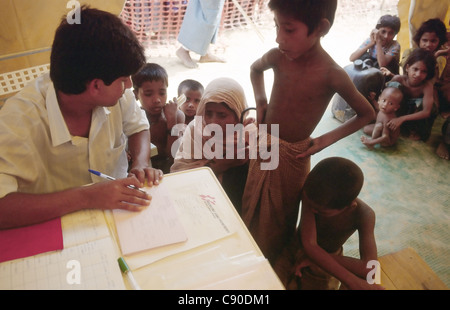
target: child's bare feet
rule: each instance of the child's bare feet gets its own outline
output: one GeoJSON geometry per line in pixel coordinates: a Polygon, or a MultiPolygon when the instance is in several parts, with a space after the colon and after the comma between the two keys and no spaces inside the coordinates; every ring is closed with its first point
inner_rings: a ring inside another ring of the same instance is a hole
{"type": "Polygon", "coordinates": [[[442,141],[437,148],[436,150],[436,154],[441,158],[447,160],[449,160],[450,157],[449,152],[449,147],[445,144],[442,141]]]}
{"type": "Polygon", "coordinates": [[[208,52],[205,56],[201,56],[199,60],[200,63],[214,62],[218,62],[225,63],[226,61],[224,59],[217,56],[213,55],[208,52]]]}
{"type": "Polygon", "coordinates": [[[198,64],[193,61],[190,55],[189,51],[181,47],[176,51],[176,54],[186,67],[191,68],[197,68],[198,66],[198,64]]]}
{"type": "Polygon", "coordinates": [[[373,145],[369,143],[370,139],[364,136],[361,136],[360,140],[362,140],[360,141],[370,149],[374,149],[374,146],[373,145]]]}

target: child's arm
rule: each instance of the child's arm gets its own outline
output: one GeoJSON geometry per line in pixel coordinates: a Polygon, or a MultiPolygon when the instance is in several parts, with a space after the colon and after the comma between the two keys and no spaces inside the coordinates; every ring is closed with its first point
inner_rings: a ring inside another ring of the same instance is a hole
{"type": "Polygon", "coordinates": [[[433,105],[434,98],[433,97],[433,84],[429,81],[427,81],[424,87],[423,105],[423,109],[414,113],[405,115],[395,118],[388,122],[389,128],[394,131],[398,129],[406,121],[411,121],[424,119],[430,117],[433,105]]]}
{"type": "Polygon", "coordinates": [[[375,119],[376,115],[374,109],[366,98],[358,91],[348,75],[342,68],[336,67],[329,75],[331,86],[350,106],[356,113],[356,115],[335,129],[323,135],[313,139],[312,144],[308,150],[298,155],[297,158],[309,156],[318,152],[339,140],[355,132],[360,129],[371,121],[375,119]]]}
{"type": "Polygon", "coordinates": [[[389,53],[386,54],[383,49],[382,42],[383,39],[379,33],[378,31],[376,34],[376,46],[375,44],[377,59],[380,68],[381,67],[385,67],[389,65],[394,58],[394,56],[389,53]]]}
{"type": "Polygon", "coordinates": [[[164,106],[164,114],[166,118],[167,122],[167,135],[166,154],[172,158],[171,150],[172,148],[172,144],[180,137],[174,133],[172,136],[172,129],[175,125],[180,124],[184,124],[185,119],[185,115],[182,111],[178,109],[178,107],[175,97],[173,101],[169,101],[169,103],[164,106]]]}
{"type": "Polygon", "coordinates": [[[356,275],[365,280],[370,269],[367,268],[367,263],[372,260],[377,260],[377,250],[374,232],[375,224],[375,213],[370,207],[359,199],[357,200],[360,207],[358,211],[358,222],[357,226],[359,241],[359,245],[360,259],[342,256],[335,256],[335,259],[346,268],[356,275]]]}
{"type": "Polygon", "coordinates": [[[372,30],[370,37],[357,49],[350,55],[349,60],[352,62],[358,59],[370,48],[375,45],[375,38],[372,30]]]}
{"type": "Polygon", "coordinates": [[[273,56],[277,51],[277,49],[272,49],[257,60],[251,65],[250,72],[250,77],[254,93],[257,111],[257,123],[259,124],[263,123],[265,118],[265,114],[267,109],[268,102],[265,89],[264,78],[264,71],[265,71],[273,67],[271,63],[273,56]]]}
{"type": "Polygon", "coordinates": [[[374,287],[370,286],[366,281],[358,277],[348,270],[335,259],[335,256],[328,253],[317,244],[317,236],[315,216],[310,207],[304,202],[302,202],[300,225],[299,225],[302,244],[306,253],[311,261],[313,262],[321,268],[335,277],[343,283],[350,289],[373,289],[374,287]]]}

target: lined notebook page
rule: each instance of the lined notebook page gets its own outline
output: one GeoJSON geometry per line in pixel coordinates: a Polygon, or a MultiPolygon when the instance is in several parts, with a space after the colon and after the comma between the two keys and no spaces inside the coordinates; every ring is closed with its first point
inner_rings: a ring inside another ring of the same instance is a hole
{"type": "Polygon", "coordinates": [[[153,197],[150,206],[139,212],[133,212],[121,210],[113,210],[113,215],[122,252],[125,255],[180,242],[187,241],[187,235],[177,214],[174,204],[170,198],[168,190],[164,184],[149,188],[143,188],[153,197]]]}
{"type": "Polygon", "coordinates": [[[63,233],[64,248],[68,248],[74,246],[88,242],[108,237],[110,234],[105,216],[103,210],[97,209],[90,209],[86,210],[83,210],[63,216],[61,220],[63,233]]]}
{"type": "Polygon", "coordinates": [[[49,289],[54,290],[69,290],[78,289],[82,290],[101,289],[125,289],[122,275],[117,260],[118,254],[111,237],[105,238],[83,244],[66,249],[15,260],[0,264],[0,289],[5,290],[45,290],[49,289]]]}

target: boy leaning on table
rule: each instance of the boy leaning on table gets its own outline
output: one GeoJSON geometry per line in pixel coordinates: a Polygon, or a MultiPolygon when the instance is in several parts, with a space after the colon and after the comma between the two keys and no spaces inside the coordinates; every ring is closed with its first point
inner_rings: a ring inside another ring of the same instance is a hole
{"type": "Polygon", "coordinates": [[[150,204],[151,196],[134,188],[129,185],[140,187],[147,180],[149,184],[157,184],[162,177],[162,171],[149,167],[150,149],[150,137],[148,121],[132,95],[130,75],[136,72],[146,61],[143,48],[129,28],[124,25],[118,17],[110,13],[84,6],[80,10],[80,23],[70,23],[68,18],[64,17],[56,31],[51,52],[50,73],[37,78],[4,104],[0,112],[0,194],[0,229],[22,226],[49,220],[78,210],[91,208],[106,209],[116,208],[137,211],[150,204]],[[112,176],[118,180],[97,183],[89,186],[84,185],[98,181],[87,169],[93,169],[112,176]],[[132,165],[128,167],[126,149],[127,145],[132,158],[132,165]]]}

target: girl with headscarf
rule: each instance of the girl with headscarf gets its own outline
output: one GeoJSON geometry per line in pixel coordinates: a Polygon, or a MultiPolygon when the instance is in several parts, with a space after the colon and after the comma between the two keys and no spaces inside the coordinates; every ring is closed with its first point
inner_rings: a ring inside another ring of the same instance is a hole
{"type": "MultiPolygon", "coordinates": [[[[218,78],[209,83],[205,90],[198,107],[195,119],[189,123],[184,133],[177,151],[170,171],[173,172],[207,166],[212,169],[237,210],[240,212],[242,195],[247,176],[248,166],[248,154],[244,141],[238,133],[239,129],[243,129],[240,119],[247,108],[245,94],[241,85],[231,78],[218,78]]],[[[252,122],[248,118],[245,123],[252,122]]]]}

